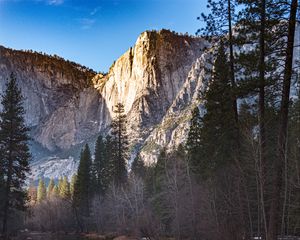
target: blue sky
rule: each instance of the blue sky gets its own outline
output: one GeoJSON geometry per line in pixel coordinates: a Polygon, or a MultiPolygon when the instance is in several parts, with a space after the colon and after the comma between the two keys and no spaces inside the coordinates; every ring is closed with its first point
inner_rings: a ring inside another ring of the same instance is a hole
{"type": "Polygon", "coordinates": [[[0,0],[0,45],[16,49],[31,49],[61,56],[67,59],[74,61],[98,71],[107,71],[112,63],[130,47],[134,44],[141,31],[165,28],[185,33],[195,34],[201,23],[195,19],[205,10],[206,0],[0,0]]]}

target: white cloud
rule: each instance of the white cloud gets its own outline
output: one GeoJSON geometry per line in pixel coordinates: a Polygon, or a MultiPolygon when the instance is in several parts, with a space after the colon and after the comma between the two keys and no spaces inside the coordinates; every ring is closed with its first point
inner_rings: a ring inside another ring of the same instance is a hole
{"type": "Polygon", "coordinates": [[[78,20],[81,26],[81,29],[89,29],[93,26],[96,21],[95,19],[89,18],[82,18],[78,19],[78,20]]]}
{"type": "Polygon", "coordinates": [[[93,16],[98,13],[101,8],[99,5],[98,7],[94,8],[90,13],[91,16],[93,16]]]}
{"type": "Polygon", "coordinates": [[[47,0],[47,3],[50,5],[60,5],[64,3],[64,0],[47,0]]]}

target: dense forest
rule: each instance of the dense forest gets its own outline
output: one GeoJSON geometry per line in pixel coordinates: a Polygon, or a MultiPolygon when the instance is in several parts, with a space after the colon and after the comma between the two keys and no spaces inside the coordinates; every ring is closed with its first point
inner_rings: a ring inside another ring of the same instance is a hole
{"type": "Polygon", "coordinates": [[[37,231],[118,234],[156,239],[267,239],[299,239],[300,231],[300,65],[292,59],[296,51],[299,55],[300,48],[294,44],[295,31],[299,18],[298,0],[208,0],[209,15],[202,14],[198,19],[207,24],[196,32],[210,43],[211,61],[206,64],[207,88],[199,93],[200,105],[192,109],[188,137],[175,149],[162,149],[156,163],[147,164],[142,161],[138,153],[131,162],[130,136],[127,130],[127,120],[122,101],[115,106],[113,119],[108,134],[99,136],[94,146],[85,145],[81,152],[78,171],[69,179],[64,175],[57,182],[52,178],[48,184],[41,177],[37,187],[25,182],[29,167],[30,153],[26,143],[29,139],[24,123],[21,92],[17,89],[15,77],[12,75],[2,100],[3,109],[0,115],[0,221],[4,238],[17,229],[24,228],[37,231]]]}

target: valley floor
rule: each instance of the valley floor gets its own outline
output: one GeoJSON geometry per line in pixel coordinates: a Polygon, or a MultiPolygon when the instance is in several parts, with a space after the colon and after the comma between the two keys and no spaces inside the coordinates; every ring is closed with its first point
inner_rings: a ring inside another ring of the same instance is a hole
{"type": "Polygon", "coordinates": [[[138,240],[138,238],[131,237],[125,236],[117,236],[113,234],[107,235],[101,235],[94,233],[81,234],[75,233],[59,233],[39,232],[23,232],[16,236],[11,239],[14,240],[138,240]]]}

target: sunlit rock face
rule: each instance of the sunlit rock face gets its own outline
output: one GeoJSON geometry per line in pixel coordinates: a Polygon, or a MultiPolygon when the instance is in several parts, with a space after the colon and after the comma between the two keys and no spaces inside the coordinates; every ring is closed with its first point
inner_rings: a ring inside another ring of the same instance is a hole
{"type": "Polygon", "coordinates": [[[211,54],[208,52],[204,52],[193,65],[182,87],[166,113],[160,123],[157,125],[146,139],[140,151],[140,155],[146,164],[151,164],[156,161],[160,151],[164,148],[167,150],[173,150],[181,144],[184,144],[188,135],[188,134],[192,109],[199,106],[201,111],[201,105],[202,107],[201,94],[206,90],[208,83],[208,78],[207,71],[211,66],[206,63],[211,62],[211,54]]]}
{"type": "Polygon", "coordinates": [[[187,36],[178,35],[166,30],[158,31],[147,31],[141,34],[137,40],[135,45],[131,48],[112,65],[109,72],[106,76],[96,76],[93,80],[94,86],[105,100],[107,108],[113,116],[113,106],[119,102],[123,103],[128,117],[130,133],[133,140],[141,145],[146,137],[157,124],[159,124],[183,86],[192,66],[201,55],[206,44],[204,40],[187,36]]]}
{"type": "MultiPolygon", "coordinates": [[[[165,30],[158,31],[146,31],[139,36],[134,46],[113,63],[107,74],[96,74],[92,71],[81,66],[56,57],[51,57],[35,53],[12,50],[0,47],[0,92],[2,93],[11,72],[15,73],[20,87],[25,98],[24,105],[26,112],[25,121],[32,129],[32,136],[35,141],[49,151],[49,157],[60,152],[67,152],[73,148],[80,148],[83,143],[91,141],[92,137],[100,133],[106,134],[110,125],[115,104],[119,102],[123,103],[128,117],[128,127],[134,156],[136,152],[141,150],[143,159],[148,162],[155,161],[158,150],[165,146],[177,145],[185,139],[187,124],[190,115],[189,110],[190,103],[197,100],[197,91],[202,85],[201,71],[204,53],[207,44],[203,39],[178,34],[165,30]],[[182,128],[178,124],[176,127],[169,125],[170,116],[175,113],[184,117],[182,128]]],[[[57,169],[46,169],[49,164],[43,164],[43,171],[50,176],[51,171],[58,175],[57,169]]],[[[67,162],[68,156],[64,155],[63,159],[67,162]]],[[[35,176],[41,176],[36,171],[35,176]]],[[[39,170],[39,165],[34,167],[39,170]]],[[[42,164],[42,160],[37,163],[42,164]]]]}

